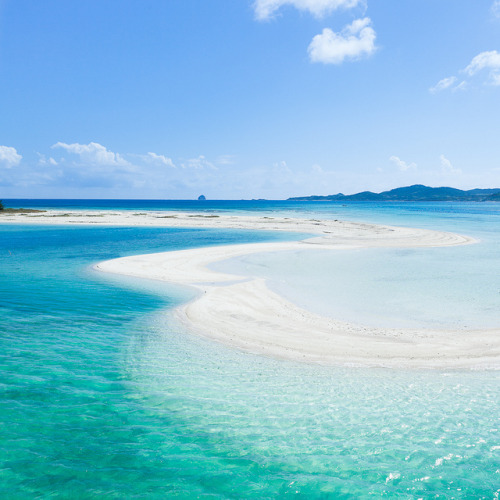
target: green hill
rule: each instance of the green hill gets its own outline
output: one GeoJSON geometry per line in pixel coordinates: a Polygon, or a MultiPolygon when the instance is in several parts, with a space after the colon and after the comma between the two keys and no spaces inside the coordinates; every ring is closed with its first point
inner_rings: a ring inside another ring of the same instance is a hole
{"type": "Polygon", "coordinates": [[[500,201],[500,188],[492,189],[474,189],[466,191],[449,187],[430,187],[418,184],[410,186],[402,187],[379,193],[375,193],[370,191],[366,191],[350,195],[339,194],[324,196],[315,196],[297,197],[289,198],[290,201],[500,201]]]}

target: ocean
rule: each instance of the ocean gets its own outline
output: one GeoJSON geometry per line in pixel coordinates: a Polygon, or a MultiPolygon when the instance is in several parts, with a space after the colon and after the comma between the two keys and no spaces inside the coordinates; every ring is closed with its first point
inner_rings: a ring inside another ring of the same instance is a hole
{"type": "MultiPolygon", "coordinates": [[[[99,273],[91,269],[94,263],[120,256],[213,245],[297,239],[295,234],[231,230],[0,225],[0,442],[0,497],[5,498],[273,498],[285,496],[300,498],[498,498],[500,494],[500,372],[455,370],[398,370],[318,366],[275,360],[240,352],[188,333],[175,319],[172,310],[195,295],[189,288],[99,273]]],[[[500,203],[403,203],[215,202],[6,200],[7,206],[77,209],[184,210],[313,218],[324,217],[445,230],[471,235],[481,240],[478,244],[452,248],[389,250],[378,249],[350,252],[247,256],[217,265],[268,278],[270,285],[288,298],[321,313],[369,324],[454,327],[464,332],[473,327],[497,327],[500,321],[499,242],[500,203]]]]}

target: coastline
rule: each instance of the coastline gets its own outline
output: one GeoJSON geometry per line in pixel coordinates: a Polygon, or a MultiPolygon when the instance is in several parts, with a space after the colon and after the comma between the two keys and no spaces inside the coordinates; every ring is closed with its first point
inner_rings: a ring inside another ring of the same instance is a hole
{"type": "MultiPolygon", "coordinates": [[[[276,252],[293,249],[306,251],[317,246],[305,240],[301,242],[238,245],[171,252],[122,258],[104,262],[95,267],[102,271],[185,284],[198,288],[199,296],[176,310],[176,316],[188,329],[200,335],[240,350],[280,359],[329,365],[372,366],[395,368],[433,368],[500,369],[500,342],[497,329],[463,331],[375,328],[338,321],[314,314],[291,303],[269,289],[264,280],[220,273],[207,269],[208,264],[236,256],[262,252],[276,252]]],[[[354,246],[333,246],[322,244],[324,249],[345,248],[358,248],[354,246]]]]}
{"type": "Polygon", "coordinates": [[[216,272],[208,268],[211,263],[253,253],[316,249],[334,250],[339,249],[385,247],[431,247],[461,245],[476,242],[472,238],[445,232],[330,220],[280,218],[176,213],[160,216],[156,214],[131,214],[113,211],[107,214],[103,212],[89,214],[77,213],[64,217],[49,213],[45,216],[12,217],[14,222],[31,223],[34,217],[37,224],[84,224],[174,227],[261,229],[308,233],[313,237],[300,241],[221,246],[125,257],[99,263],[94,267],[101,271],[188,285],[200,291],[198,297],[176,309],[175,315],[190,331],[237,349],[275,358],[312,363],[357,366],[380,366],[393,368],[500,369],[500,340],[497,329],[454,331],[431,329],[407,329],[375,328],[338,321],[314,314],[291,303],[269,289],[264,280],[216,272]]]}
{"type": "MultiPolygon", "coordinates": [[[[317,240],[316,243],[324,244],[327,238],[329,245],[352,245],[366,247],[410,246],[415,247],[426,246],[448,246],[475,243],[475,239],[471,237],[440,231],[347,221],[332,219],[301,218],[215,214],[211,213],[152,211],[144,212],[137,212],[122,210],[48,210],[44,213],[26,214],[0,213],[0,224],[59,225],[126,226],[160,227],[173,228],[195,228],[259,230],[295,232],[324,236],[325,240],[317,240]]],[[[310,238],[308,242],[315,242],[310,238]]]]}

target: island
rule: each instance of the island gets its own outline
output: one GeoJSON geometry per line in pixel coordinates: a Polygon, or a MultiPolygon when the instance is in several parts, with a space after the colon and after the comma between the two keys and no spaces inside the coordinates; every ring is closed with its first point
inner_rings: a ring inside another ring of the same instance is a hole
{"type": "Polygon", "coordinates": [[[310,196],[288,198],[288,201],[500,201],[500,188],[463,190],[449,187],[431,187],[418,184],[413,186],[402,187],[379,193],[369,191],[365,191],[350,195],[345,195],[341,193],[331,195],[321,196],[314,195],[310,196]]]}

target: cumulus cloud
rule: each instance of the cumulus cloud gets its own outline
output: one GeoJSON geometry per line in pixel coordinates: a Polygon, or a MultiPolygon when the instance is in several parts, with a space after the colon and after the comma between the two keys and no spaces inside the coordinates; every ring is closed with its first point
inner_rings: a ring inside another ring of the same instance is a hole
{"type": "Polygon", "coordinates": [[[486,51],[482,52],[473,58],[471,62],[463,71],[471,76],[475,74],[483,69],[491,69],[496,70],[500,69],[500,54],[495,50],[491,51],[486,51]]]}
{"type": "Polygon", "coordinates": [[[375,44],[376,34],[371,25],[371,20],[367,17],[362,19],[358,19],[343,29],[340,33],[336,33],[328,28],[323,29],[322,33],[315,36],[309,46],[308,51],[311,62],[318,62],[326,64],[340,64],[346,59],[357,59],[362,56],[370,56],[376,49],[375,44]]]}
{"type": "Polygon", "coordinates": [[[322,16],[337,9],[342,8],[347,9],[355,7],[359,4],[364,3],[364,0],[256,0],[254,3],[254,9],[257,20],[266,20],[272,17],[282,6],[289,5],[294,7],[299,10],[309,11],[309,12],[318,17],[322,16]]]}
{"type": "Polygon", "coordinates": [[[18,154],[17,150],[13,147],[5,146],[0,146],[0,164],[5,165],[8,169],[19,164],[22,158],[22,155],[18,154]]]}
{"type": "MultiPolygon", "coordinates": [[[[467,75],[469,79],[487,70],[488,77],[485,83],[490,85],[499,86],[500,84],[500,53],[495,50],[490,51],[484,51],[475,56],[471,61],[460,73],[467,75]]],[[[464,80],[459,85],[454,85],[458,79],[454,76],[440,80],[434,87],[429,89],[432,94],[446,89],[457,90],[463,90],[468,86],[468,82],[464,80]]]]}
{"type": "MultiPolygon", "coordinates": [[[[55,156],[57,166],[47,169],[53,179],[52,186],[65,186],[73,188],[90,189],[125,189],[140,186],[143,181],[145,174],[144,169],[129,161],[121,154],[109,150],[104,146],[93,141],[87,144],[57,142],[50,147],[54,150],[62,150],[68,154],[63,157],[55,156]]],[[[46,166],[49,167],[55,163],[46,160],[46,166]]]]}
{"type": "Polygon", "coordinates": [[[81,144],[77,143],[69,144],[61,142],[58,142],[51,147],[54,149],[61,148],[72,154],[78,155],[81,161],[88,164],[107,166],[130,166],[130,163],[119,154],[108,150],[106,147],[94,142],[90,142],[89,144],[81,144]]]}
{"type": "Polygon", "coordinates": [[[461,170],[454,167],[451,162],[448,158],[446,158],[444,154],[441,154],[440,157],[441,169],[443,173],[453,174],[454,173],[461,173],[461,170]]]}
{"type": "MultiPolygon", "coordinates": [[[[9,158],[9,165],[14,163],[16,151],[12,148],[0,147],[0,185],[5,185],[27,188],[41,196],[53,197],[53,193],[63,191],[70,196],[81,196],[84,192],[89,197],[115,197],[122,196],[154,198],[198,197],[201,192],[210,197],[210,193],[221,189],[221,182],[226,181],[228,198],[237,190],[239,169],[222,166],[232,164],[232,157],[227,155],[214,155],[214,159],[201,155],[182,159],[146,150],[138,153],[125,151],[116,152],[97,142],[83,143],[56,142],[50,149],[40,152],[35,162],[21,161],[21,168],[7,169],[2,165],[9,158]]],[[[252,183],[251,179],[244,183],[240,182],[242,193],[252,183]]]]}
{"type": "Polygon", "coordinates": [[[500,53],[495,50],[492,51],[486,51],[482,52],[473,58],[471,63],[462,71],[470,76],[474,76],[475,75],[483,70],[488,70],[488,79],[486,83],[492,85],[496,86],[500,85],[500,53]]]}
{"type": "Polygon", "coordinates": [[[388,159],[392,162],[397,166],[399,170],[404,172],[412,169],[416,169],[417,167],[416,163],[412,162],[413,163],[407,163],[396,156],[392,156],[388,159]]]}
{"type": "Polygon", "coordinates": [[[142,158],[148,162],[152,163],[156,163],[162,165],[174,168],[176,168],[171,158],[165,157],[167,156],[157,154],[153,152],[148,152],[147,155],[143,155],[142,158]]]}

